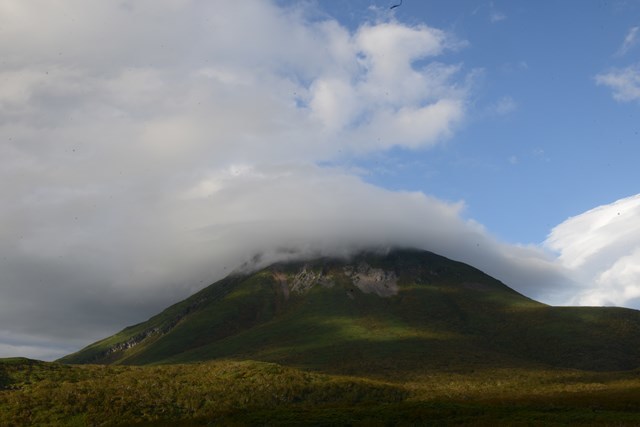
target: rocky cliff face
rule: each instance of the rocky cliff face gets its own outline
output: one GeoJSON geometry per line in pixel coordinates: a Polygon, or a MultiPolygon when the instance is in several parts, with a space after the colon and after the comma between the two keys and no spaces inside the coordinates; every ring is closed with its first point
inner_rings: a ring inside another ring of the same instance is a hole
{"type": "Polygon", "coordinates": [[[335,286],[337,281],[343,282],[345,277],[348,282],[346,295],[352,299],[354,287],[367,294],[372,293],[382,297],[389,297],[398,293],[398,277],[394,271],[387,270],[372,267],[365,262],[360,262],[356,264],[349,264],[342,267],[338,272],[343,277],[337,278],[335,272],[328,274],[321,270],[314,270],[311,264],[303,264],[298,271],[291,274],[286,274],[280,271],[274,271],[274,277],[280,284],[286,299],[291,293],[304,294],[316,286],[331,287],[335,286]]]}

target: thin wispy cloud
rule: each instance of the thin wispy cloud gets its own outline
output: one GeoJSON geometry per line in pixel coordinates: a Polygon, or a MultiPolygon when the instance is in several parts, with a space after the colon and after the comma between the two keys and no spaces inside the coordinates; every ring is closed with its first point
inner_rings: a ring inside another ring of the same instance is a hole
{"type": "Polygon", "coordinates": [[[513,98],[509,96],[504,96],[494,103],[488,106],[488,110],[490,114],[500,116],[509,114],[517,110],[518,106],[517,102],[513,98]]]}
{"type": "Polygon", "coordinates": [[[612,91],[612,95],[615,100],[622,102],[628,102],[640,100],[640,65],[636,64],[625,68],[614,68],[607,72],[596,75],[595,80],[598,85],[609,87],[612,91]]]}
{"type": "Polygon", "coordinates": [[[506,20],[507,16],[503,13],[500,12],[496,10],[491,10],[489,18],[491,23],[495,23],[506,20]]]}
{"type": "MultiPolygon", "coordinates": [[[[627,102],[640,100],[640,64],[636,63],[623,68],[612,68],[606,72],[600,73],[595,76],[595,81],[597,85],[609,87],[612,91],[612,95],[614,99],[620,102],[627,102]]],[[[627,54],[633,48],[638,44],[640,27],[636,26],[629,30],[621,46],[615,54],[615,56],[621,57],[627,54]]]]}
{"type": "Polygon", "coordinates": [[[495,23],[506,20],[507,18],[506,14],[505,14],[497,9],[494,3],[495,2],[491,2],[489,6],[490,8],[489,19],[491,23],[495,23]]]}
{"type": "Polygon", "coordinates": [[[629,51],[637,45],[638,41],[640,28],[639,26],[635,26],[630,29],[625,38],[622,44],[616,53],[616,56],[622,56],[626,55],[629,51]]]}
{"type": "Polygon", "coordinates": [[[494,2],[489,2],[488,4],[484,3],[477,6],[471,13],[473,15],[477,15],[482,9],[489,8],[488,18],[491,23],[496,23],[507,19],[507,16],[496,8],[494,2]]]}

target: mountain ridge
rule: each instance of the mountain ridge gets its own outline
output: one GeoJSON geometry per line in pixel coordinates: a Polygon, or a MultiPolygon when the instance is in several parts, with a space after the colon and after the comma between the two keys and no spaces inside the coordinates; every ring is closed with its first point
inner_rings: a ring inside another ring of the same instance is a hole
{"type": "Polygon", "coordinates": [[[148,364],[193,362],[220,359],[252,359],[338,373],[396,373],[416,370],[472,368],[478,366],[532,366],[537,365],[594,370],[622,370],[640,367],[640,311],[616,308],[551,307],[528,298],[475,268],[430,252],[411,249],[395,249],[387,252],[363,252],[348,259],[328,257],[276,263],[253,272],[237,272],[209,286],[144,322],[129,327],[60,360],[65,363],[148,364]]]}

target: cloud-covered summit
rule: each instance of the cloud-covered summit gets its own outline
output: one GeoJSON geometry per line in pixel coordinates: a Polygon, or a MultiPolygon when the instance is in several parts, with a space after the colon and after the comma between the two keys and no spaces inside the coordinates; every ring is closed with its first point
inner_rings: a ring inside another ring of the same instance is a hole
{"type": "Polygon", "coordinates": [[[472,98],[474,71],[450,56],[467,45],[448,32],[422,24],[405,25],[391,16],[350,29],[306,6],[282,7],[271,1],[201,2],[184,0],[106,2],[71,0],[56,2],[1,2],[0,7],[0,162],[0,325],[0,356],[20,355],[49,358],[66,353],[144,317],[227,274],[258,252],[264,261],[314,254],[343,254],[372,246],[415,246],[475,265],[527,295],[559,304],[572,281],[550,253],[540,247],[507,245],[494,238],[479,224],[465,217],[464,203],[442,201],[421,192],[393,191],[374,186],[346,166],[348,160],[398,147],[415,150],[429,148],[450,138],[465,121],[472,98]]]}

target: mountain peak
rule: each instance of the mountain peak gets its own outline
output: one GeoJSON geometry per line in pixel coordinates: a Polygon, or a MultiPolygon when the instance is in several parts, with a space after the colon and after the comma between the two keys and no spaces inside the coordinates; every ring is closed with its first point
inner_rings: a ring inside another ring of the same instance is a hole
{"type": "Polygon", "coordinates": [[[487,365],[516,366],[541,364],[588,369],[620,369],[640,366],[640,313],[633,310],[550,307],[527,298],[477,269],[426,251],[407,249],[394,249],[386,251],[365,251],[346,258],[325,257],[276,263],[252,272],[233,274],[167,309],[145,322],[130,327],[61,360],[70,363],[113,363],[136,364],[189,362],[225,358],[255,359],[350,374],[362,369],[405,371],[487,365]],[[596,348],[597,358],[585,347],[596,348]]]}

